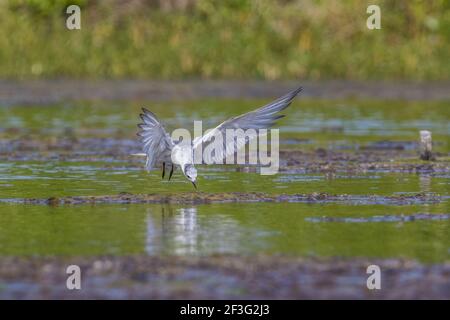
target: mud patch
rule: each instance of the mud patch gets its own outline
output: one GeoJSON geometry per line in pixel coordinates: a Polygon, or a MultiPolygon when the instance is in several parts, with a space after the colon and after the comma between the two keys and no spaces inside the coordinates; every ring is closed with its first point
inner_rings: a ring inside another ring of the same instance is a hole
{"type": "Polygon", "coordinates": [[[48,205],[54,206],[59,205],[100,204],[135,204],[142,203],[177,204],[199,204],[240,202],[244,203],[255,202],[288,202],[311,203],[326,203],[335,202],[362,205],[373,205],[377,204],[388,205],[404,205],[434,203],[438,203],[449,199],[449,197],[440,195],[423,193],[412,195],[379,196],[375,195],[364,196],[362,195],[335,195],[324,193],[298,194],[272,194],[253,192],[246,193],[242,192],[220,193],[191,192],[166,195],[156,194],[139,194],[123,193],[116,195],[92,196],[82,196],[52,197],[44,199],[0,199],[0,202],[5,203],[48,205]]]}
{"type": "Polygon", "coordinates": [[[450,299],[450,263],[425,265],[409,260],[394,259],[390,260],[342,259],[314,259],[294,258],[281,255],[259,256],[214,255],[206,257],[162,257],[140,256],[114,257],[54,258],[33,257],[29,258],[2,258],[0,265],[0,298],[7,299],[163,299],[356,299],[450,299]],[[67,276],[65,272],[67,266],[73,264],[79,265],[82,271],[82,290],[69,291],[65,287],[67,276]],[[373,264],[379,265],[383,273],[382,290],[368,290],[366,286],[367,275],[366,268],[373,264]]]}
{"type": "MultiPolygon", "coordinates": [[[[408,148],[388,148],[372,149],[364,145],[353,150],[326,149],[320,148],[305,151],[284,149],[280,150],[280,172],[299,173],[318,173],[351,172],[357,173],[372,172],[393,172],[416,173],[450,172],[450,158],[448,154],[436,153],[436,161],[420,161],[418,152],[408,148]]],[[[21,138],[12,140],[0,139],[0,161],[41,161],[126,162],[127,166],[134,168],[144,168],[144,160],[139,157],[134,157],[130,154],[141,152],[139,141],[130,139],[94,138],[55,139],[51,138],[41,139],[21,138]]],[[[233,170],[255,172],[259,169],[255,166],[233,166],[233,170]]],[[[220,166],[229,170],[231,166],[220,166]]]]}
{"type": "Polygon", "coordinates": [[[399,150],[358,150],[350,152],[345,152],[333,150],[327,150],[319,148],[312,152],[304,152],[296,150],[281,150],[280,155],[281,161],[280,172],[298,173],[315,172],[329,173],[338,172],[353,172],[357,173],[372,172],[391,172],[414,173],[450,172],[450,162],[447,155],[443,154],[438,154],[438,161],[421,161],[415,151],[399,150]]]}

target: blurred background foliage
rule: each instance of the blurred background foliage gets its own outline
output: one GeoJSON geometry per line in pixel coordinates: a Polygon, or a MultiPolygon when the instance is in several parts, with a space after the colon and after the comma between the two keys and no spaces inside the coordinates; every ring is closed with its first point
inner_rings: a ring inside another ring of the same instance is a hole
{"type": "Polygon", "coordinates": [[[377,79],[448,80],[450,72],[449,46],[450,26],[450,0],[419,1],[415,0],[378,1],[350,0],[346,1],[280,0],[227,0],[223,1],[203,0],[106,0],[101,1],[73,0],[0,0],[0,78],[6,79],[75,77],[80,78],[138,78],[161,79],[205,78],[251,79],[351,79],[356,80],[377,79]],[[67,30],[65,22],[67,15],[64,9],[70,4],[78,4],[81,8],[81,30],[67,30]],[[381,8],[381,30],[369,30],[366,26],[368,4],[378,4],[381,8]]]}

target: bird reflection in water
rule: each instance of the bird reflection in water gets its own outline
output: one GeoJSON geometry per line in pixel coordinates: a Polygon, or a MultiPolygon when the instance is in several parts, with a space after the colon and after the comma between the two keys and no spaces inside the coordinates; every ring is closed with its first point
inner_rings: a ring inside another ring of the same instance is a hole
{"type": "Polygon", "coordinates": [[[242,225],[230,214],[218,212],[214,212],[214,215],[205,214],[199,215],[199,208],[195,206],[189,207],[182,207],[167,205],[156,206],[148,208],[146,222],[146,252],[150,255],[154,255],[163,253],[167,254],[184,255],[220,253],[242,253],[251,248],[254,240],[260,245],[265,241],[261,241],[260,233],[242,225]]]}
{"type": "Polygon", "coordinates": [[[197,221],[197,207],[181,208],[174,208],[170,205],[162,205],[160,208],[161,215],[154,214],[156,208],[148,209],[147,224],[147,230],[146,251],[149,255],[160,253],[161,251],[176,255],[195,254],[198,246],[197,221]]]}

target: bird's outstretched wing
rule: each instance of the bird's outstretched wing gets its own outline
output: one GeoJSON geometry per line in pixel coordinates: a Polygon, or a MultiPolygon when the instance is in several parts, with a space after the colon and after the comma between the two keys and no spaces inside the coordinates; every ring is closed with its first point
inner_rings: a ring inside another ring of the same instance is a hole
{"type": "Polygon", "coordinates": [[[143,150],[147,156],[146,169],[151,170],[157,161],[164,158],[171,150],[174,144],[171,138],[165,130],[161,123],[153,113],[145,108],[141,108],[143,112],[140,116],[143,122],[137,126],[141,129],[137,134],[142,142],[143,150]]]}
{"type": "MultiPolygon", "coordinates": [[[[297,95],[303,88],[299,87],[278,99],[258,109],[227,120],[201,137],[194,139],[193,144],[194,151],[201,145],[205,147],[214,140],[213,137],[218,134],[222,134],[224,138],[227,129],[243,129],[244,131],[248,129],[254,129],[256,130],[270,128],[275,122],[275,121],[285,116],[277,113],[285,109],[286,109],[297,95]]],[[[223,147],[215,152],[214,159],[203,159],[204,162],[211,163],[213,162],[218,163],[223,161],[227,156],[232,154],[237,150],[244,146],[252,137],[247,140],[239,139],[234,140],[234,146],[228,146],[224,142],[223,147]]],[[[204,156],[209,157],[205,153],[204,156]]]]}

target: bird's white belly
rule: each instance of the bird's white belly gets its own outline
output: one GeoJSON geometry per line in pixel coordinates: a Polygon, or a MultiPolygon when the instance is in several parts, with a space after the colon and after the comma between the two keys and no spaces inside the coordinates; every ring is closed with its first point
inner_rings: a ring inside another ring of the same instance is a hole
{"type": "Polygon", "coordinates": [[[179,165],[179,166],[183,166],[186,164],[192,164],[193,162],[193,152],[191,147],[187,146],[175,146],[172,150],[171,155],[171,159],[173,163],[179,165]]]}

